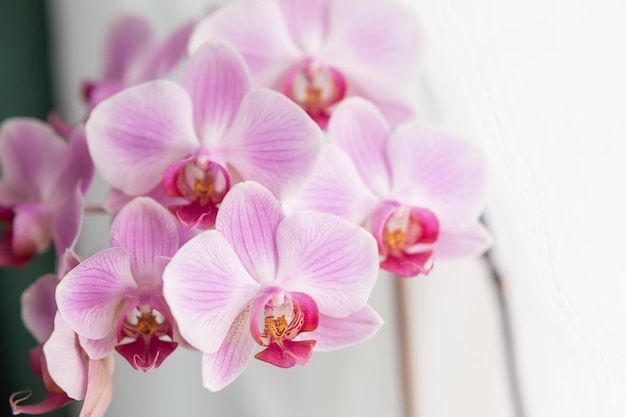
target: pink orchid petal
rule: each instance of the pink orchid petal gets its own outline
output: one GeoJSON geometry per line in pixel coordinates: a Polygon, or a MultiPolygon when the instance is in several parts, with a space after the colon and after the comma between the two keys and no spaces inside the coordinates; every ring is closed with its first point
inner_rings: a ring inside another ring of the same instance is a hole
{"type": "Polygon", "coordinates": [[[345,100],[337,106],[333,112],[328,128],[328,140],[342,148],[351,158],[363,181],[374,193],[383,198],[388,195],[391,179],[391,168],[386,153],[387,140],[391,132],[391,128],[379,110],[371,103],[360,98],[354,97],[345,100]]]}
{"type": "Polygon", "coordinates": [[[60,278],[53,274],[48,274],[39,278],[36,282],[32,284],[22,293],[21,300],[21,314],[24,325],[38,342],[42,343],[48,339],[52,333],[54,328],[54,318],[57,309],[55,299],[55,290],[60,278]]]}
{"type": "Polygon", "coordinates": [[[126,82],[131,85],[159,78],[169,73],[186,55],[189,38],[195,26],[195,21],[190,21],[185,23],[171,33],[168,37],[152,46],[144,51],[144,56],[133,65],[126,74],[126,82]]]}
{"type": "Polygon", "coordinates": [[[190,39],[189,49],[193,52],[206,42],[220,40],[228,42],[242,55],[248,66],[252,77],[252,85],[256,87],[278,87],[285,75],[285,69],[294,65],[303,58],[302,53],[292,39],[284,23],[284,18],[278,3],[259,0],[234,2],[224,5],[202,20],[197,26],[190,39]]]}
{"type": "Polygon", "coordinates": [[[305,365],[307,364],[312,355],[313,349],[316,343],[315,340],[294,341],[284,340],[283,343],[284,347],[282,349],[277,343],[272,343],[265,349],[255,355],[255,358],[282,368],[289,368],[295,366],[296,364],[305,365]]]}
{"type": "Polygon", "coordinates": [[[117,79],[112,80],[107,80],[95,83],[85,83],[83,88],[85,97],[90,109],[94,108],[101,102],[118,93],[126,88],[123,82],[117,79]]]}
{"type": "Polygon", "coordinates": [[[237,185],[227,194],[223,201],[217,218],[216,229],[224,236],[236,253],[251,277],[260,282],[274,281],[276,272],[277,256],[275,238],[276,229],[284,217],[280,204],[270,192],[258,183],[252,182],[245,182],[237,185]]]}
{"type": "Polygon", "coordinates": [[[66,274],[77,266],[82,260],[74,251],[70,250],[66,250],[63,254],[59,259],[58,265],[57,270],[58,268],[58,277],[59,279],[63,278],[66,274]]]}
{"type": "Polygon", "coordinates": [[[315,351],[327,351],[347,347],[366,340],[373,336],[383,324],[383,320],[369,305],[365,305],[362,309],[344,318],[335,318],[324,315],[320,315],[320,322],[315,332],[310,335],[303,335],[305,340],[307,338],[312,338],[316,340],[315,351]]]}
{"type": "Polygon", "coordinates": [[[329,0],[309,0],[305,1],[283,0],[278,0],[280,5],[284,20],[292,38],[298,45],[301,50],[306,54],[313,54],[320,48],[326,35],[328,28],[328,24],[329,0]]]}
{"type": "Polygon", "coordinates": [[[74,191],[74,195],[68,198],[65,205],[54,211],[50,214],[50,218],[57,257],[61,256],[66,250],[72,250],[78,238],[82,224],[84,209],[84,201],[83,196],[78,188],[74,191]]]}
{"type": "Polygon", "coordinates": [[[212,353],[204,354],[202,358],[202,377],[204,387],[213,392],[220,390],[236,379],[244,370],[252,355],[255,344],[250,334],[248,325],[249,319],[249,305],[241,311],[233,322],[222,344],[216,352],[212,353]]]}
{"type": "Polygon", "coordinates": [[[13,221],[13,239],[12,244],[13,252],[19,256],[28,256],[45,251],[51,243],[52,233],[50,229],[50,217],[38,203],[20,203],[15,208],[15,217],[13,221]]]}
{"type": "Polygon", "coordinates": [[[53,185],[47,191],[44,195],[44,199],[49,200],[59,199],[64,201],[66,196],[72,196],[76,189],[78,188],[81,194],[85,194],[89,187],[93,178],[94,172],[94,167],[87,144],[85,129],[83,125],[78,125],[70,133],[66,150],[62,161],[60,161],[62,168],[53,185]]]}
{"type": "Polygon", "coordinates": [[[227,129],[232,121],[243,97],[249,89],[249,76],[243,59],[231,46],[224,43],[205,43],[191,55],[184,72],[182,82],[192,99],[196,131],[204,144],[215,143],[227,129]]]}
{"type": "Polygon", "coordinates": [[[84,337],[95,340],[105,338],[112,332],[125,296],[134,292],[136,288],[136,284],[131,272],[129,254],[127,250],[122,248],[110,248],[97,253],[84,261],[66,275],[57,287],[56,298],[59,310],[63,317],[74,331],[84,337]]]}
{"type": "Polygon", "coordinates": [[[0,130],[0,164],[2,168],[2,178],[0,182],[0,205],[11,206],[22,201],[40,199],[43,192],[53,184],[55,176],[50,174],[58,171],[58,162],[64,160],[67,145],[57,136],[52,127],[38,120],[22,118],[13,118],[4,122],[0,130]]]}
{"type": "Polygon", "coordinates": [[[151,28],[148,22],[143,18],[136,16],[125,16],[114,22],[110,29],[105,48],[105,69],[104,74],[105,78],[122,80],[134,61],[147,49],[154,40],[154,36],[151,28]]]}
{"type": "MultiPolygon", "coordinates": [[[[393,95],[385,88],[376,89],[372,88],[368,85],[351,85],[350,95],[360,97],[374,104],[390,125],[395,126],[409,122],[420,114],[417,111],[417,100],[411,92],[404,90],[393,95]]],[[[415,88],[416,92],[419,89],[415,88]]]]}
{"type": "Polygon", "coordinates": [[[375,240],[369,232],[338,217],[322,213],[312,212],[300,212],[285,218],[278,228],[276,238],[278,249],[279,267],[276,280],[287,291],[305,293],[312,297],[318,305],[320,313],[334,317],[345,317],[361,309],[366,302],[378,275],[378,253],[375,240]]]}
{"type": "Polygon", "coordinates": [[[365,89],[386,92],[387,96],[396,96],[400,92],[406,95],[417,76],[416,68],[420,55],[421,35],[418,26],[418,22],[413,10],[399,2],[381,2],[377,0],[341,0],[332,2],[330,12],[329,29],[324,47],[319,53],[319,58],[341,70],[346,77],[348,84],[354,83],[365,89]],[[391,84],[388,80],[395,80],[391,84]]]}
{"type": "Polygon", "coordinates": [[[54,318],[54,330],[48,341],[43,345],[43,351],[46,358],[47,366],[49,374],[56,384],[72,398],[77,400],[81,400],[85,398],[87,387],[87,379],[88,361],[87,356],[78,342],[78,338],[76,334],[64,321],[60,314],[57,313],[54,318]]]}
{"type": "Polygon", "coordinates": [[[110,355],[113,351],[118,342],[115,331],[111,331],[108,335],[103,338],[99,339],[89,339],[79,336],[79,342],[82,347],[88,355],[92,360],[98,360],[106,357],[110,355]]]}
{"type": "Polygon", "coordinates": [[[130,254],[131,269],[135,280],[138,284],[145,287],[156,288],[160,287],[162,264],[154,260],[158,257],[172,257],[178,248],[178,229],[175,219],[166,209],[150,198],[146,197],[138,197],[123,208],[117,215],[111,226],[111,246],[125,248],[130,254]]]}
{"type": "Polygon", "coordinates": [[[433,268],[433,251],[424,251],[417,253],[404,253],[400,256],[389,254],[386,259],[380,263],[380,268],[391,272],[400,277],[407,278],[414,277],[420,274],[424,274],[427,275],[433,268]]]}
{"type": "Polygon", "coordinates": [[[399,126],[390,139],[388,145],[388,155],[392,163],[393,179],[393,194],[399,202],[409,205],[423,207],[433,211],[438,218],[442,229],[452,232],[462,232],[477,220],[485,205],[485,194],[486,175],[484,161],[479,151],[470,144],[430,127],[422,126],[416,123],[399,126]]]}
{"type": "Polygon", "coordinates": [[[293,102],[281,94],[267,90],[253,90],[245,96],[230,128],[216,150],[224,159],[228,161],[244,180],[253,180],[261,183],[280,199],[293,194],[301,188],[312,171],[322,146],[322,133],[316,124],[293,102]]]}
{"type": "Polygon", "coordinates": [[[214,353],[219,349],[232,323],[243,308],[255,295],[258,289],[258,284],[247,272],[235,252],[224,237],[218,231],[207,231],[193,238],[178,251],[165,269],[163,276],[163,293],[177,321],[182,336],[194,347],[206,353],[214,353]]]}
{"type": "Polygon", "coordinates": [[[149,191],[161,182],[163,173],[171,163],[191,153],[199,146],[193,126],[192,116],[193,112],[191,99],[185,90],[174,82],[163,80],[156,80],[127,89],[99,104],[92,112],[86,124],[88,146],[96,167],[105,179],[113,186],[130,195],[140,195],[149,191]]]}
{"type": "Polygon", "coordinates": [[[481,223],[476,223],[468,229],[460,233],[449,234],[444,231],[441,232],[438,239],[433,246],[433,250],[437,259],[451,259],[465,257],[473,257],[481,255],[489,249],[493,243],[493,238],[488,230],[481,223]]]}
{"type": "Polygon", "coordinates": [[[111,375],[113,370],[113,360],[112,355],[100,360],[90,360],[88,373],[89,381],[85,400],[79,417],[103,417],[111,401],[113,388],[111,375]]]}
{"type": "Polygon", "coordinates": [[[328,213],[344,218],[352,223],[359,225],[363,223],[376,206],[379,200],[364,183],[351,160],[345,152],[334,144],[328,144],[322,149],[322,154],[313,174],[301,192],[293,199],[286,202],[286,210],[293,212],[306,209],[328,213]]]}

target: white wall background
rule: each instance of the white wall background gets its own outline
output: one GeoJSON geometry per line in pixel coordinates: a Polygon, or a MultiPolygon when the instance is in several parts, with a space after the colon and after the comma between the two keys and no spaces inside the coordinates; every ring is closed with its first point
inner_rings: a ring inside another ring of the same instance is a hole
{"type": "MultiPolygon", "coordinates": [[[[423,117],[471,138],[485,150],[491,169],[491,198],[487,218],[496,237],[496,260],[506,282],[512,313],[525,409],[529,417],[626,416],[626,333],[623,328],[626,315],[626,274],[622,265],[626,233],[624,180],[626,176],[626,110],[625,7],[619,1],[505,0],[412,0],[422,19],[426,44],[422,98],[423,117]]],[[[180,350],[158,370],[142,375],[117,358],[114,399],[107,416],[255,416],[273,414],[277,416],[400,416],[399,389],[391,284],[382,278],[372,301],[387,322],[376,338],[359,346],[335,353],[318,354],[307,367],[283,371],[254,361],[241,378],[221,393],[212,394],[200,387],[200,355],[180,350]],[[284,401],[279,409],[270,404],[277,396],[284,401]]],[[[488,276],[480,260],[439,264],[433,275],[410,282],[417,393],[421,417],[512,417],[495,297],[488,276]]],[[[205,9],[209,4],[195,0],[153,2],[146,0],[97,2],[63,0],[51,3],[59,102],[70,117],[79,118],[78,84],[81,79],[99,75],[101,45],[107,22],[120,12],[140,12],[156,23],[162,33],[205,9]]],[[[98,218],[86,224],[81,254],[87,255],[106,244],[106,220],[98,218]]]]}

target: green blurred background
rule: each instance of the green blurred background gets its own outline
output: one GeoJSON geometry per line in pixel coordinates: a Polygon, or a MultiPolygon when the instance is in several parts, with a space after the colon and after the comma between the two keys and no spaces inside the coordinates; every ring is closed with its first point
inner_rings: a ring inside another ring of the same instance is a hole
{"type": "MultiPolygon", "coordinates": [[[[0,0],[0,121],[17,116],[44,119],[52,106],[50,71],[48,48],[49,37],[47,31],[45,2],[33,0],[22,1],[16,0],[0,0]]],[[[22,268],[0,268],[0,343],[1,349],[0,364],[0,416],[10,416],[9,397],[15,391],[31,388],[33,392],[30,402],[43,400],[46,394],[41,381],[31,373],[28,358],[28,351],[36,346],[36,342],[24,327],[20,317],[20,294],[40,276],[54,270],[54,254],[49,252],[22,268]]],[[[69,415],[68,407],[45,415],[60,417],[69,415]]]]}

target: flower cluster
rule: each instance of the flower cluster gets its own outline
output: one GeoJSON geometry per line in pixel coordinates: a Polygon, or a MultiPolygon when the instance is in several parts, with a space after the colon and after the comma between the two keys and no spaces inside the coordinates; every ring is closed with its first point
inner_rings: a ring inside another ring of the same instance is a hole
{"type": "Polygon", "coordinates": [[[383,321],[367,302],[381,268],[404,278],[429,273],[437,259],[479,255],[491,245],[490,235],[478,221],[485,204],[485,171],[480,153],[465,141],[416,121],[412,94],[416,89],[416,65],[420,44],[414,15],[398,4],[368,0],[238,0],[213,10],[198,22],[189,22],[162,41],[155,40],[147,23],[137,17],[125,18],[112,27],[102,80],[85,82],[86,120],[73,127],[53,118],[49,124],[20,118],[6,121],[0,129],[0,220],[4,226],[0,250],[0,265],[21,265],[54,243],[58,260],[57,272],[41,278],[23,294],[23,320],[40,344],[30,352],[33,371],[41,376],[50,395],[40,403],[23,405],[30,394],[18,391],[9,399],[14,413],[40,414],[85,398],[81,415],[102,416],[112,396],[112,358],[115,351],[134,368],[145,372],[158,367],[179,347],[202,351],[202,384],[211,391],[220,390],[241,374],[252,357],[282,368],[306,364],[314,352],[344,348],[372,337],[383,321]],[[81,260],[74,251],[94,166],[111,187],[102,207],[113,215],[109,248],[81,260]],[[182,75],[175,80],[169,70],[182,63],[182,75]]]}

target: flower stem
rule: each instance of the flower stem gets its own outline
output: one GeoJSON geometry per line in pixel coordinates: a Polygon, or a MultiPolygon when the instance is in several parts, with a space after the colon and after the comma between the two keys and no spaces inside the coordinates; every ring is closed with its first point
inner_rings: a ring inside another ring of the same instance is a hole
{"type": "Polygon", "coordinates": [[[85,206],[84,209],[84,213],[87,214],[105,214],[107,213],[102,206],[85,206]]]}
{"type": "Polygon", "coordinates": [[[409,280],[396,276],[394,282],[396,314],[398,337],[399,356],[400,360],[401,388],[404,417],[418,417],[416,403],[417,405],[414,375],[414,370],[412,357],[414,354],[410,329],[409,287],[409,280]]]}

